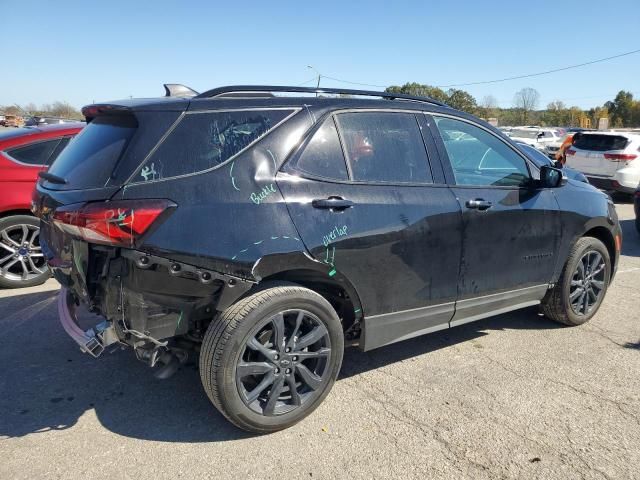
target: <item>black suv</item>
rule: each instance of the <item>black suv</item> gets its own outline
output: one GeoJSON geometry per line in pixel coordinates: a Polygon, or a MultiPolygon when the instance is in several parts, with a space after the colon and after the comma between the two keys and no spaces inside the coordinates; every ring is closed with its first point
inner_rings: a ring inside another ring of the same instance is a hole
{"type": "Polygon", "coordinates": [[[127,345],[162,377],[170,374],[193,352],[199,352],[200,374],[205,391],[215,406],[235,425],[254,432],[270,432],[293,425],[314,410],[328,394],[340,370],[345,344],[367,350],[523,307],[541,304],[545,316],[568,325],[583,324],[597,312],[617,268],[622,236],[614,206],[607,196],[584,182],[568,180],[553,166],[536,167],[507,137],[483,121],[430,99],[375,92],[279,87],[222,87],[198,95],[169,86],[167,98],[121,101],[84,107],[88,125],[69,145],[39,182],[33,207],[43,222],[41,243],[55,277],[63,285],[58,306],[63,327],[85,352],[97,357],[105,348],[127,345]],[[81,304],[105,320],[85,331],[74,311],[81,304]]]}

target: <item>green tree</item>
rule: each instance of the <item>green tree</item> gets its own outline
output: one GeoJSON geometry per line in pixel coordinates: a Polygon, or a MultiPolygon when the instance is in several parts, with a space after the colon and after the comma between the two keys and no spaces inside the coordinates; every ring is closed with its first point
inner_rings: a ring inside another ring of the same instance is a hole
{"type": "Polygon", "coordinates": [[[634,105],[633,94],[627,91],[621,90],[616,96],[614,100],[606,102],[604,106],[609,112],[611,116],[611,123],[615,126],[625,127],[632,126],[633,122],[634,105]]]}
{"type": "Polygon", "coordinates": [[[464,111],[468,113],[475,114],[478,112],[478,109],[476,101],[474,97],[466,91],[457,89],[449,89],[446,93],[448,98],[446,103],[453,108],[464,111]]]}
{"type": "Polygon", "coordinates": [[[449,98],[445,91],[437,87],[411,82],[400,86],[391,86],[385,89],[385,92],[392,93],[396,93],[409,95],[429,97],[442,102],[447,102],[449,98]]]}

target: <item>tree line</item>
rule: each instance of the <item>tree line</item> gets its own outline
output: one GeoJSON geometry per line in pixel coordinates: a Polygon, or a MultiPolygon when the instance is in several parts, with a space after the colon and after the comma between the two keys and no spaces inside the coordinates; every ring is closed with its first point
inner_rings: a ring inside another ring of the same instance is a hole
{"type": "Polygon", "coordinates": [[[445,103],[452,107],[481,117],[485,119],[496,118],[499,125],[518,125],[579,126],[584,118],[590,119],[592,126],[597,126],[600,118],[609,118],[609,127],[640,127],[640,100],[633,99],[633,94],[628,91],[621,90],[613,100],[606,102],[602,105],[585,110],[575,106],[568,107],[564,102],[558,100],[549,103],[545,109],[539,109],[540,96],[538,91],[529,87],[521,89],[514,94],[512,108],[499,108],[497,99],[491,95],[485,96],[479,101],[468,92],[458,89],[451,89],[445,90],[432,86],[413,82],[398,86],[390,86],[384,91],[388,92],[430,97],[434,99],[445,103]]]}
{"type": "MultiPolygon", "coordinates": [[[[609,118],[609,127],[640,127],[640,99],[636,100],[631,92],[621,90],[613,100],[587,110],[574,106],[570,107],[558,100],[549,103],[545,109],[539,109],[540,96],[538,91],[532,88],[523,88],[514,94],[512,108],[499,108],[497,99],[492,95],[485,96],[479,101],[467,91],[459,89],[443,89],[429,85],[412,82],[399,86],[389,86],[385,91],[391,93],[398,93],[419,96],[426,96],[445,103],[452,107],[486,119],[495,118],[499,125],[528,125],[579,126],[584,118],[588,118],[593,126],[597,126],[600,118],[609,118]]],[[[71,119],[83,119],[82,113],[67,102],[57,101],[52,103],[38,106],[34,104],[0,106],[0,114],[27,116],[50,116],[71,119]]]]}
{"type": "Polygon", "coordinates": [[[0,106],[0,114],[7,115],[15,115],[25,117],[38,116],[53,117],[78,120],[84,120],[82,113],[77,109],[67,102],[60,101],[56,101],[50,104],[44,104],[37,106],[33,103],[29,103],[21,106],[16,104],[4,106],[0,106]]]}

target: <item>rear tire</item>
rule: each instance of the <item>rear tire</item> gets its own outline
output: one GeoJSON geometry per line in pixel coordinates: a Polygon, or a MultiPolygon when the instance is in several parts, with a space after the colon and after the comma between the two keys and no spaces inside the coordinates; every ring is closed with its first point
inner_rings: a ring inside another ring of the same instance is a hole
{"type": "Polygon", "coordinates": [[[320,295],[306,288],[291,284],[262,289],[242,299],[223,312],[209,326],[202,345],[200,356],[200,376],[207,395],[216,408],[229,420],[241,429],[256,433],[270,433],[289,427],[309,415],[327,396],[338,376],[343,356],[344,345],[342,325],[332,305],[320,295]]]}
{"type": "Polygon", "coordinates": [[[39,220],[33,216],[25,215],[14,215],[0,219],[0,287],[7,288],[16,288],[36,286],[45,282],[50,276],[39,242],[39,220]]]}
{"type": "Polygon", "coordinates": [[[592,237],[584,237],[579,239],[573,247],[567,260],[558,283],[550,290],[542,301],[542,310],[545,316],[560,323],[571,326],[580,325],[590,320],[598,310],[605,296],[611,276],[611,262],[607,248],[600,240],[592,237]]]}

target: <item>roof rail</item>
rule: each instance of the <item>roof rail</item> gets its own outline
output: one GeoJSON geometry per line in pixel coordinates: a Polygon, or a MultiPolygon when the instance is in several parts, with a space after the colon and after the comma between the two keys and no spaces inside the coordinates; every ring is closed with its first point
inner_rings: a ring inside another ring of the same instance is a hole
{"type": "Polygon", "coordinates": [[[241,97],[243,93],[248,97],[252,97],[261,96],[256,94],[264,93],[264,97],[271,96],[273,92],[300,93],[321,94],[321,93],[379,97],[392,100],[396,99],[410,101],[428,103],[439,106],[448,107],[446,104],[428,97],[413,96],[388,92],[332,88],[320,88],[289,86],[269,86],[247,85],[238,85],[236,86],[225,86],[212,89],[195,96],[194,98],[235,97],[241,97]]]}

